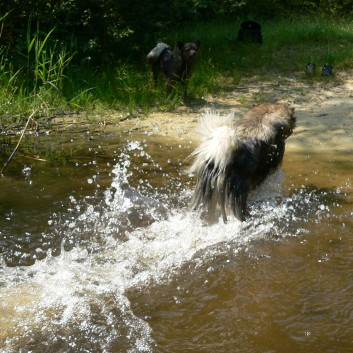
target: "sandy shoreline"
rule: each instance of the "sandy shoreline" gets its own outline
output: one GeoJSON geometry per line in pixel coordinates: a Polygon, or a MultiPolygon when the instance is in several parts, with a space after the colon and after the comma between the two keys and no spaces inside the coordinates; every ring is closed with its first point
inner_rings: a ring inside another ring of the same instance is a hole
{"type": "Polygon", "coordinates": [[[347,153],[351,153],[353,148],[353,79],[349,72],[336,75],[334,79],[311,82],[304,79],[299,73],[297,78],[271,78],[271,81],[259,83],[258,79],[254,78],[241,83],[221,97],[211,96],[204,98],[204,104],[192,106],[184,106],[179,108],[174,112],[154,112],[145,117],[134,118],[121,121],[115,126],[118,130],[126,132],[135,131],[150,132],[158,136],[177,140],[197,143],[199,137],[196,132],[199,119],[205,109],[214,109],[225,114],[234,111],[236,117],[241,118],[242,114],[258,103],[266,101],[286,103],[296,108],[297,126],[294,133],[287,141],[287,150],[303,153],[309,150],[313,153],[325,151],[347,153]]]}
{"type": "MultiPolygon", "coordinates": [[[[265,102],[272,102],[285,103],[295,108],[297,121],[297,126],[293,134],[287,141],[285,150],[303,154],[307,153],[316,154],[338,154],[348,156],[352,155],[353,145],[353,76],[351,71],[337,73],[331,78],[312,81],[308,80],[300,73],[291,77],[272,77],[267,81],[262,78],[256,77],[245,79],[238,84],[228,88],[228,90],[217,96],[208,96],[180,107],[172,112],[152,112],[145,116],[121,116],[121,112],[105,112],[104,116],[98,116],[93,120],[83,123],[84,118],[80,115],[72,119],[73,129],[88,129],[92,134],[104,132],[112,134],[139,132],[151,134],[162,141],[174,141],[183,144],[198,144],[201,138],[197,133],[198,121],[206,109],[213,109],[222,114],[234,112],[236,119],[241,119],[243,114],[253,106],[265,102]]],[[[52,122],[60,124],[62,129],[70,131],[72,128],[65,118],[58,118],[52,122]]]]}

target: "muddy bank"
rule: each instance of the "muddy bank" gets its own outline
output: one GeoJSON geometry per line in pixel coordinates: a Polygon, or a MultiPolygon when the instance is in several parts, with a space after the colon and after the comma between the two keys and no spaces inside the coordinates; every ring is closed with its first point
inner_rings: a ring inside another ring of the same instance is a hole
{"type": "Polygon", "coordinates": [[[225,114],[234,111],[236,116],[241,118],[242,114],[254,105],[265,101],[286,103],[296,108],[297,126],[294,134],[287,142],[287,149],[304,153],[309,150],[312,152],[335,151],[342,153],[351,153],[353,146],[353,109],[352,105],[353,89],[353,80],[350,72],[338,74],[328,80],[312,81],[304,79],[302,73],[290,78],[286,77],[273,77],[267,82],[256,77],[244,80],[219,96],[204,96],[202,104],[192,104],[183,106],[172,112],[152,112],[147,116],[134,117],[121,119],[117,116],[110,119],[109,123],[101,127],[106,131],[111,131],[128,133],[136,130],[154,134],[160,138],[175,139],[183,143],[197,142],[200,138],[195,131],[198,123],[199,118],[206,109],[214,109],[225,114]]]}
{"type": "MultiPolygon", "coordinates": [[[[106,135],[111,141],[116,136],[139,132],[145,134],[152,135],[161,142],[175,142],[182,145],[195,145],[199,142],[201,137],[197,134],[197,128],[200,117],[208,109],[213,109],[223,114],[234,112],[237,119],[241,119],[242,115],[254,105],[264,102],[286,103],[296,109],[297,126],[292,136],[287,140],[286,149],[299,154],[320,154],[321,158],[326,154],[343,156],[349,159],[353,148],[353,77],[351,71],[337,73],[328,79],[309,80],[301,73],[295,74],[290,77],[272,76],[268,79],[261,77],[244,78],[236,85],[229,86],[217,95],[211,95],[190,101],[171,112],[160,112],[152,111],[146,115],[142,114],[133,116],[123,114],[116,111],[109,111],[91,116],[82,113],[56,117],[50,121],[50,126],[39,126],[39,132],[34,130],[37,126],[32,127],[28,133],[46,135],[50,140],[50,135],[62,134],[67,139],[74,134],[83,140],[93,139],[98,135],[106,135]]],[[[12,134],[21,134],[19,129],[12,134]]]]}

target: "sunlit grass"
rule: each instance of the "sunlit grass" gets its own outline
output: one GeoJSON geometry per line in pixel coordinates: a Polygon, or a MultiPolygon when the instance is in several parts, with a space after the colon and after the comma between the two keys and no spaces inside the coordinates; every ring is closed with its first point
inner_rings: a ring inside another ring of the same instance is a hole
{"type": "Polygon", "coordinates": [[[7,49],[3,46],[0,49],[0,114],[3,123],[10,122],[15,123],[24,121],[31,113],[35,111],[37,116],[48,117],[54,112],[64,109],[66,105],[66,101],[62,95],[63,83],[66,78],[64,73],[73,58],[75,53],[67,51],[66,46],[51,40],[51,35],[53,30],[46,34],[41,33],[39,29],[32,35],[28,30],[26,41],[26,46],[24,50],[18,49],[18,57],[24,64],[15,69],[8,57],[7,49]]]}
{"type": "MultiPolygon", "coordinates": [[[[38,111],[37,116],[48,116],[58,112],[74,110],[94,111],[96,109],[112,109],[132,114],[137,112],[146,113],[152,110],[173,110],[178,106],[184,104],[181,85],[177,84],[174,95],[167,96],[165,79],[162,74],[156,88],[153,84],[151,71],[145,60],[147,52],[140,53],[133,61],[113,62],[107,67],[96,67],[92,65],[73,63],[73,53],[61,45],[50,43],[50,33],[43,36],[37,34],[27,39],[27,65],[15,69],[7,58],[6,48],[0,48],[0,115],[3,122],[23,121],[33,110],[38,111]]],[[[188,41],[201,40],[201,50],[188,89],[189,101],[203,97],[208,94],[221,94],[223,90],[239,84],[241,78],[254,75],[268,77],[274,74],[290,75],[297,72],[304,73],[305,65],[309,62],[315,63],[318,71],[312,80],[321,80],[320,71],[324,63],[330,63],[336,71],[353,67],[353,31],[350,20],[335,20],[324,18],[290,18],[286,20],[268,21],[258,21],[263,25],[263,45],[237,43],[237,34],[241,20],[230,23],[196,23],[191,27],[160,33],[157,37],[174,47],[178,40],[188,41]]]]}

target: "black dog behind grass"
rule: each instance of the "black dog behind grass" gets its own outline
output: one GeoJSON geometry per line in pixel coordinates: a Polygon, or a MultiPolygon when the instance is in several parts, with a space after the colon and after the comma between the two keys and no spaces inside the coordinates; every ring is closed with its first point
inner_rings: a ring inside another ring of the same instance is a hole
{"type": "Polygon", "coordinates": [[[238,32],[238,41],[246,43],[255,43],[262,44],[263,40],[262,33],[262,28],[260,24],[254,21],[248,20],[241,23],[241,27],[238,32]]]}
{"type": "Polygon", "coordinates": [[[156,47],[151,50],[147,56],[147,60],[150,64],[152,68],[154,83],[156,87],[159,71],[163,72],[167,78],[167,92],[169,95],[172,91],[176,81],[180,81],[184,86],[184,97],[187,97],[187,86],[195,60],[197,56],[200,46],[200,40],[190,43],[177,42],[177,50],[173,51],[169,45],[162,43],[158,43],[156,47]]]}
{"type": "Polygon", "coordinates": [[[295,124],[294,109],[282,104],[274,104],[264,103],[250,110],[237,125],[232,115],[224,117],[213,113],[206,114],[201,122],[201,133],[206,136],[205,141],[189,156],[195,158],[193,164],[187,171],[195,174],[198,178],[197,184],[192,197],[191,204],[192,209],[200,208],[210,221],[220,215],[227,221],[227,215],[233,213],[235,217],[242,221],[245,220],[248,193],[257,187],[272,173],[280,166],[285,150],[285,140],[292,134],[295,124]]]}

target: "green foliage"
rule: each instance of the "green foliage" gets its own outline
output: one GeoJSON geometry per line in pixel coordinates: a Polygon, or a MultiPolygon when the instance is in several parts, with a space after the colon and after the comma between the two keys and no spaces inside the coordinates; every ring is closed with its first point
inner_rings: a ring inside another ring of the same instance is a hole
{"type": "Polygon", "coordinates": [[[63,85],[64,71],[74,57],[74,53],[69,53],[64,45],[58,48],[58,42],[50,43],[50,37],[55,29],[50,30],[46,35],[42,36],[37,28],[37,33],[31,38],[29,30],[27,36],[27,51],[24,55],[27,62],[27,84],[30,80],[30,77],[34,76],[33,85],[33,93],[36,94],[41,86],[48,85],[55,89],[60,96],[63,85]]]}
{"type": "Polygon", "coordinates": [[[9,56],[17,64],[16,54],[17,48],[24,45],[29,24],[31,32],[36,32],[38,22],[43,33],[49,33],[52,28],[56,28],[52,38],[65,43],[68,48],[75,44],[77,62],[85,61],[100,65],[116,60],[137,58],[140,53],[145,51],[157,41],[162,39],[171,29],[182,28],[189,24],[189,28],[194,26],[196,22],[205,21],[232,21],[249,17],[265,20],[272,18],[286,18],[303,14],[316,16],[329,15],[337,16],[351,12],[353,8],[353,0],[258,0],[254,1],[246,0],[142,0],[62,0],[58,1],[38,0],[21,1],[17,0],[0,1],[0,15],[8,13],[6,27],[0,39],[2,42],[10,45],[9,56]]]}
{"type": "Polygon", "coordinates": [[[37,111],[39,115],[44,115],[48,116],[53,109],[56,110],[65,103],[61,95],[65,76],[64,72],[75,54],[69,53],[64,45],[58,46],[57,41],[51,41],[51,36],[54,30],[54,28],[45,35],[38,30],[32,37],[29,29],[26,38],[26,42],[27,46],[24,51],[20,51],[18,54],[23,60],[24,65],[16,69],[7,56],[8,52],[4,50],[4,46],[0,50],[0,81],[1,85],[0,94],[0,116],[6,116],[11,115],[15,121],[20,120],[30,112],[37,111]]]}
{"type": "Polygon", "coordinates": [[[353,0],[293,0],[295,1],[287,0],[260,0],[252,1],[245,1],[244,6],[242,9],[242,14],[259,18],[265,18],[269,19],[278,18],[290,18],[305,15],[315,17],[336,16],[334,17],[345,16],[353,11],[353,0]]]}
{"type": "Polygon", "coordinates": [[[167,97],[165,91],[165,80],[161,78],[157,88],[153,87],[150,69],[145,60],[147,52],[161,39],[174,47],[178,40],[188,41],[201,40],[201,51],[188,90],[191,99],[201,97],[211,93],[219,93],[238,84],[241,78],[247,75],[257,75],[290,74],[304,69],[307,62],[316,62],[318,67],[328,61],[335,69],[353,67],[351,44],[353,37],[350,20],[339,19],[339,15],[353,8],[353,0],[295,0],[258,0],[254,2],[247,0],[153,0],[148,2],[140,0],[62,0],[54,2],[46,0],[9,0],[0,2],[0,17],[0,118],[21,122],[35,109],[41,117],[68,110],[118,109],[130,113],[136,111],[145,112],[151,109],[167,110],[182,104],[182,89],[178,84],[174,95],[167,97]],[[240,24],[245,18],[254,19],[262,23],[264,42],[261,46],[237,43],[236,37],[240,24]],[[305,17],[297,15],[302,13],[314,15],[305,17]]]}
{"type": "MultiPolygon", "coordinates": [[[[236,41],[237,31],[240,25],[240,21],[232,23],[196,23],[191,32],[189,28],[183,28],[172,33],[165,34],[164,39],[173,46],[180,37],[188,41],[201,37],[201,51],[194,71],[190,81],[188,92],[191,99],[202,97],[210,93],[220,94],[223,90],[230,89],[239,83],[240,79],[245,76],[257,75],[268,77],[280,75],[290,75],[296,72],[302,72],[304,77],[305,65],[309,62],[315,62],[320,73],[321,66],[326,62],[331,63],[335,70],[353,67],[352,51],[349,44],[353,39],[353,33],[350,27],[350,21],[333,21],[321,18],[315,20],[307,18],[298,18],[287,21],[267,21],[263,23],[264,44],[260,45],[242,44],[236,41]]],[[[153,109],[166,110],[182,104],[182,87],[177,83],[175,94],[170,97],[166,96],[165,78],[161,75],[157,88],[153,87],[151,71],[146,63],[138,64],[127,61],[122,61],[114,65],[91,71],[86,71],[81,67],[77,67],[75,71],[71,70],[69,85],[66,86],[65,94],[68,98],[77,95],[69,102],[73,107],[85,109],[93,109],[100,105],[107,108],[131,112],[138,110],[143,112],[153,109]],[[76,94],[81,90],[82,94],[76,94]]],[[[318,72],[316,79],[321,79],[318,72]]]]}

